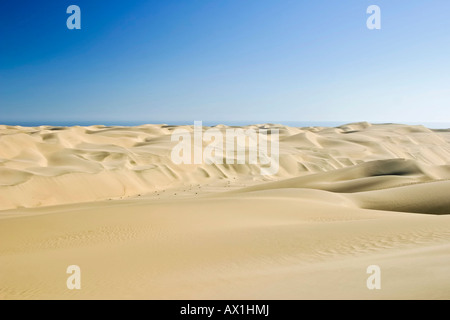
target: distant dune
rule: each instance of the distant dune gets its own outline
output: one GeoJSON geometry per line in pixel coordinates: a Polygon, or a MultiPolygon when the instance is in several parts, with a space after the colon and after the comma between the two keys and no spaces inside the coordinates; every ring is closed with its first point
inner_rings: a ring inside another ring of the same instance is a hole
{"type": "MultiPolygon", "coordinates": [[[[126,198],[170,188],[185,189],[197,184],[217,184],[229,180],[234,183],[253,184],[269,180],[281,181],[295,176],[299,184],[306,183],[306,187],[341,192],[355,192],[377,187],[382,188],[407,183],[433,181],[439,179],[447,179],[450,175],[450,132],[436,132],[420,126],[388,125],[371,125],[367,123],[357,123],[335,128],[295,128],[278,125],[250,126],[246,128],[275,128],[280,130],[280,170],[276,176],[261,176],[257,165],[241,164],[205,165],[176,165],[171,161],[170,153],[175,143],[171,142],[171,132],[180,127],[161,125],[148,125],[136,127],[40,127],[32,128],[0,126],[0,209],[28,208],[62,204],[96,201],[112,198],[126,198]],[[408,159],[407,163],[400,161],[375,162],[388,159],[408,159]],[[314,173],[325,173],[317,176],[310,176],[314,173]]],[[[227,127],[220,126],[221,131],[225,131],[227,127]]],[[[287,181],[279,184],[295,183],[287,181]]],[[[192,131],[192,127],[183,127],[192,131]]]]}
{"type": "MultiPolygon", "coordinates": [[[[373,125],[363,122],[332,128],[320,127],[298,128],[272,124],[253,125],[244,128],[263,129],[278,129],[280,133],[280,168],[275,176],[262,176],[259,164],[174,164],[171,160],[171,134],[179,127],[193,132],[192,126],[146,125],[135,127],[26,127],[0,126],[0,298],[61,298],[242,299],[290,299],[337,298],[352,299],[450,298],[448,275],[450,259],[450,130],[431,130],[425,127],[395,124],[373,125]],[[66,266],[78,264],[83,271],[83,288],[77,292],[66,289],[66,266]],[[368,290],[366,268],[373,264],[382,267],[382,290],[368,290]]],[[[223,132],[230,127],[216,126],[223,132]]]]}

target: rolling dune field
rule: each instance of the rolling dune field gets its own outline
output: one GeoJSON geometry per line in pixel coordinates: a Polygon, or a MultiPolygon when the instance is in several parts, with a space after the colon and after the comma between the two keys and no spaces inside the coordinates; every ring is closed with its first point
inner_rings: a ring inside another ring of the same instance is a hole
{"type": "MultiPolygon", "coordinates": [[[[279,129],[279,171],[274,176],[260,175],[261,164],[174,164],[170,153],[176,143],[170,140],[175,129],[195,130],[191,126],[147,125],[135,127],[26,127],[0,126],[0,299],[333,299],[450,299],[450,130],[433,130],[420,126],[393,124],[372,124],[361,122],[334,128],[319,127],[299,128],[273,124],[251,125],[244,129],[279,129]],[[77,264],[81,269],[82,290],[68,290],[66,267],[77,264]],[[369,290],[366,285],[369,265],[378,265],[381,270],[381,290],[369,290]]],[[[224,132],[231,127],[221,125],[216,128],[224,132]]]]}

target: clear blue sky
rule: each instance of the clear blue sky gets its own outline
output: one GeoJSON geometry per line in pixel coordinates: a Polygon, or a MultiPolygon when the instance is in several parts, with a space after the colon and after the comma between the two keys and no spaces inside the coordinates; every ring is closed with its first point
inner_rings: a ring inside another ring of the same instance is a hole
{"type": "Polygon", "coordinates": [[[163,121],[239,121],[262,122],[302,121],[450,122],[450,0],[319,0],[311,1],[264,0],[102,1],[96,0],[22,1],[0,2],[0,122],[50,121],[136,121],[144,123],[163,121]],[[366,29],[366,9],[371,3],[381,7],[382,30],[366,29]],[[66,25],[66,8],[73,3],[81,7],[81,30],[67,30],[66,25]]]}

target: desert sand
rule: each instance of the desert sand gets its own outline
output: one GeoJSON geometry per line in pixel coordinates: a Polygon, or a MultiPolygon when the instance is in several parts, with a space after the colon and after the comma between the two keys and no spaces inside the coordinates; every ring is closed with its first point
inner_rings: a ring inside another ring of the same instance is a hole
{"type": "Polygon", "coordinates": [[[280,130],[280,169],[275,176],[261,176],[258,164],[206,164],[176,165],[171,160],[171,132],[180,127],[164,125],[146,125],[135,127],[26,127],[0,126],[0,299],[450,299],[450,130],[431,130],[422,126],[387,124],[354,123],[335,128],[318,127],[298,128],[272,124],[254,125],[246,128],[275,128],[280,130]],[[82,290],[68,290],[66,269],[70,264],[81,267],[82,290]],[[381,269],[381,290],[368,290],[366,268],[377,264],[381,269]]]}

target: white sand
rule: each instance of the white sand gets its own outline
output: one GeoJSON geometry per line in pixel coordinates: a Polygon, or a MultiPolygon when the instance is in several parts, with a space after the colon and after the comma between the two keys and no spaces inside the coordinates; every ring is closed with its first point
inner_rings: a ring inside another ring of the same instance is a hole
{"type": "Polygon", "coordinates": [[[101,126],[62,128],[47,127],[31,128],[0,126],[0,271],[0,299],[81,298],[220,299],[313,299],[317,298],[396,299],[450,299],[450,225],[450,131],[431,131],[421,126],[391,125],[374,125],[359,123],[336,128],[298,128],[270,125],[264,127],[280,129],[280,170],[276,176],[261,176],[258,165],[174,165],[169,157],[173,144],[169,135],[178,127],[151,125],[130,128],[101,126]],[[75,264],[82,269],[82,290],[71,291],[66,288],[66,267],[75,264]],[[368,290],[366,268],[370,265],[380,265],[382,272],[382,290],[368,290]]]}

